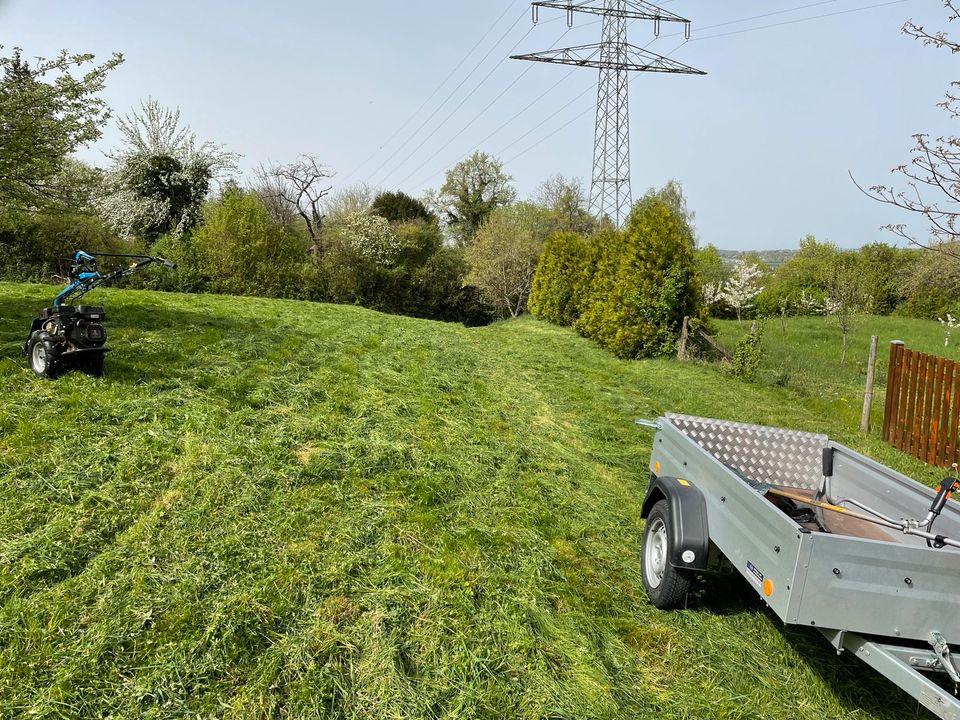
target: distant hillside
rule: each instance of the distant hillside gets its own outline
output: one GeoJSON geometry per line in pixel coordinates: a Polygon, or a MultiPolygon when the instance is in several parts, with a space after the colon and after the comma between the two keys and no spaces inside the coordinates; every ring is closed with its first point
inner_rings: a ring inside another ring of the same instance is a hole
{"type": "Polygon", "coordinates": [[[758,255],[772,270],[786,262],[796,254],[797,250],[773,250],[751,251],[742,251],[720,250],[720,255],[726,261],[732,264],[748,254],[754,256],[758,255]]]}

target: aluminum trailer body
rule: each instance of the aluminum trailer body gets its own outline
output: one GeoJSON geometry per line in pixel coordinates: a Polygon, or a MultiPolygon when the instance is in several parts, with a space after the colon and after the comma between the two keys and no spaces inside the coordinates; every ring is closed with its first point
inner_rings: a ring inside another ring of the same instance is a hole
{"type": "Polygon", "coordinates": [[[657,579],[648,569],[662,563],[665,570],[685,576],[708,568],[708,556],[720,553],[753,587],[783,623],[818,628],[839,652],[850,651],[894,682],[943,720],[960,720],[960,701],[931,677],[939,673],[947,682],[960,683],[960,677],[949,646],[960,645],[960,551],[944,538],[960,539],[960,512],[955,504],[947,502],[936,522],[937,541],[864,520],[864,516],[900,521],[926,511],[938,493],[821,435],[679,415],[658,418],[650,463],[651,483],[642,511],[648,522],[644,538],[645,586],[657,579]],[[818,511],[818,500],[825,486],[837,508],[818,511]],[[660,500],[669,511],[656,513],[657,533],[651,534],[650,517],[660,500]]]}

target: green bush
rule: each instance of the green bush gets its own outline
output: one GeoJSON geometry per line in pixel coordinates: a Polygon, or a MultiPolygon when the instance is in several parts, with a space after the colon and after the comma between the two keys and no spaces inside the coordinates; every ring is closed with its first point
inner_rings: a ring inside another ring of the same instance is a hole
{"type": "Polygon", "coordinates": [[[560,232],[547,239],[535,272],[528,304],[531,313],[539,319],[565,326],[573,325],[579,315],[579,308],[593,275],[596,259],[595,244],[577,233],[560,232]]]}
{"type": "Polygon", "coordinates": [[[423,318],[451,322],[458,322],[468,326],[483,326],[493,321],[493,315],[475,287],[465,286],[464,279],[468,271],[461,248],[442,247],[424,265],[413,273],[411,278],[412,300],[405,310],[405,314],[423,318]]]}
{"type": "Polygon", "coordinates": [[[209,290],[229,294],[295,298],[304,295],[302,288],[303,271],[307,250],[305,241],[285,228],[274,220],[255,192],[230,187],[219,199],[209,202],[204,209],[204,223],[194,234],[193,241],[200,271],[209,281],[209,290]]]}
{"type": "Polygon", "coordinates": [[[0,214],[0,278],[21,281],[49,281],[53,275],[63,274],[65,261],[77,250],[92,252],[130,252],[136,250],[128,243],[117,238],[98,218],[87,214],[64,211],[31,214],[19,213],[0,214]]]}
{"type": "MultiPolygon", "coordinates": [[[[743,339],[737,343],[732,361],[732,371],[735,377],[751,381],[756,379],[757,372],[762,362],[764,354],[763,344],[765,329],[765,324],[763,320],[754,322],[749,333],[743,339]]],[[[790,379],[788,375],[784,385],[790,379]]]]}
{"type": "Polygon", "coordinates": [[[176,263],[178,268],[173,272],[153,265],[141,274],[134,276],[133,281],[134,286],[143,289],[185,293],[202,293],[210,290],[210,279],[204,275],[201,262],[192,234],[168,234],[158,238],[151,247],[150,254],[163,257],[176,263]]]}
{"type": "Polygon", "coordinates": [[[470,326],[488,324],[492,317],[475,288],[464,287],[464,279],[468,271],[462,250],[443,246],[439,228],[434,222],[414,221],[380,227],[375,223],[368,228],[364,222],[351,222],[349,216],[344,220],[329,224],[324,233],[325,252],[307,270],[307,285],[311,290],[309,298],[343,304],[354,304],[384,312],[449,322],[460,322],[470,326]]]}
{"type": "Polygon", "coordinates": [[[662,200],[648,195],[635,205],[625,229],[602,238],[597,266],[576,324],[579,331],[598,342],[620,358],[637,358],[674,353],[684,317],[702,318],[703,314],[700,279],[692,233],[685,219],[662,200]]]}
{"type": "Polygon", "coordinates": [[[421,221],[432,224],[436,223],[437,218],[422,202],[402,192],[381,192],[373,201],[370,212],[383,218],[392,223],[404,223],[414,221],[421,221]]]}

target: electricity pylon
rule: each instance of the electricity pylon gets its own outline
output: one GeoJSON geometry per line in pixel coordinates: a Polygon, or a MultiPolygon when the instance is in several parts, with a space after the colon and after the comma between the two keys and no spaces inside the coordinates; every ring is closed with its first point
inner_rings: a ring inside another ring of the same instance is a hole
{"type": "Polygon", "coordinates": [[[599,68],[599,78],[594,155],[590,202],[593,213],[599,218],[608,217],[620,227],[632,206],[630,170],[629,72],[652,72],[705,75],[702,71],[630,44],[627,39],[628,20],[653,20],[655,36],[659,36],[661,23],[667,22],[684,24],[686,38],[690,37],[690,21],[649,3],[635,0],[544,0],[532,3],[533,22],[539,22],[539,8],[556,8],[566,10],[568,27],[573,25],[575,13],[587,13],[603,16],[603,38],[601,43],[515,56],[511,59],[599,68]]]}

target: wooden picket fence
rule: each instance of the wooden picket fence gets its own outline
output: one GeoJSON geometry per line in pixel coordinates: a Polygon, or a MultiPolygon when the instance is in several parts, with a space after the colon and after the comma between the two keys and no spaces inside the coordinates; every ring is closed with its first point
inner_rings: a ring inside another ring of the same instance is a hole
{"type": "Polygon", "coordinates": [[[907,349],[903,343],[895,342],[891,346],[883,429],[883,437],[891,445],[933,466],[950,467],[960,461],[960,364],[948,359],[907,349]]]}

